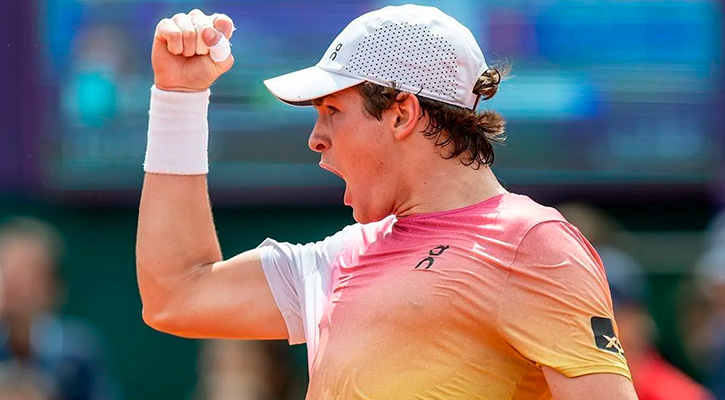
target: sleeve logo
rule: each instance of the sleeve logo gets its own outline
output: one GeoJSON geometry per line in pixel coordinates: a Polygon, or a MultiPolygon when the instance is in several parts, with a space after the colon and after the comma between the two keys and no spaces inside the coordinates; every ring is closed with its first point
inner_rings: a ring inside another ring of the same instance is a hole
{"type": "Polygon", "coordinates": [[[619,354],[619,355],[624,356],[624,351],[619,340],[614,331],[612,320],[610,318],[606,318],[593,316],[591,319],[591,327],[593,332],[596,345],[599,349],[619,354]]]}

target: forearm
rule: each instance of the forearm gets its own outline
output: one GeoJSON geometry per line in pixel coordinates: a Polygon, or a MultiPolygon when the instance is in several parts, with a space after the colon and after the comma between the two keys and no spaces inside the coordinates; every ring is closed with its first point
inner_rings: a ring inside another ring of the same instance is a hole
{"type": "Polygon", "coordinates": [[[142,301],[144,318],[148,323],[153,324],[170,317],[169,312],[174,309],[174,295],[180,292],[182,283],[189,280],[201,268],[210,263],[221,261],[222,257],[214,227],[208,198],[206,179],[206,175],[186,176],[152,174],[146,173],[140,206],[136,248],[137,258],[137,278],[142,301]]]}
{"type": "Polygon", "coordinates": [[[170,297],[172,289],[192,275],[197,267],[222,260],[213,222],[208,195],[206,175],[208,170],[207,151],[208,132],[207,125],[208,92],[191,94],[167,92],[153,89],[152,93],[146,158],[144,168],[146,172],[140,206],[137,239],[137,265],[139,286],[145,310],[161,310],[170,297]]]}
{"type": "Polygon", "coordinates": [[[184,176],[146,173],[140,204],[137,240],[137,264],[139,276],[139,285],[143,297],[145,289],[156,290],[169,290],[180,281],[186,279],[192,273],[193,268],[223,260],[215,231],[207,191],[206,175],[184,176]]]}

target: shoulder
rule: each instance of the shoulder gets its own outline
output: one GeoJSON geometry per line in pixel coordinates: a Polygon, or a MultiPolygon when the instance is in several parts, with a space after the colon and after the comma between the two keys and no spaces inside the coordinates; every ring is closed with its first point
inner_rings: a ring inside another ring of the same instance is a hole
{"type": "Polygon", "coordinates": [[[545,226],[555,229],[570,225],[562,215],[555,208],[542,205],[536,202],[527,196],[515,194],[507,194],[503,199],[497,209],[497,221],[505,231],[509,237],[509,241],[515,243],[519,243],[527,236],[533,234],[538,234],[536,227],[545,226]]]}
{"type": "Polygon", "coordinates": [[[601,264],[599,257],[593,247],[575,226],[568,222],[555,208],[544,206],[532,200],[526,196],[512,195],[501,206],[501,217],[505,219],[511,242],[516,244],[516,257],[518,261],[529,259],[548,260],[553,262],[565,259],[577,259],[586,258],[597,264],[601,264]]]}
{"type": "Polygon", "coordinates": [[[302,258],[307,260],[311,257],[328,265],[332,263],[343,255],[364,248],[377,241],[379,237],[386,235],[390,230],[395,220],[392,215],[380,221],[366,224],[357,223],[346,226],[335,233],[321,240],[304,244],[297,244],[283,243],[267,238],[259,247],[269,246],[276,252],[286,254],[287,258],[302,258]]]}
{"type": "Polygon", "coordinates": [[[556,209],[552,207],[545,206],[524,195],[514,194],[510,194],[505,196],[499,207],[500,211],[505,212],[510,219],[523,223],[527,223],[533,225],[540,222],[550,221],[565,221],[564,217],[556,209]]]}

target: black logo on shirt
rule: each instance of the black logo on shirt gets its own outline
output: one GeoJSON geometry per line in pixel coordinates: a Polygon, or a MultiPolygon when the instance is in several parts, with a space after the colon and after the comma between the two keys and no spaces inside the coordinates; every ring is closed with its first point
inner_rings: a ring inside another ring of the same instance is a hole
{"type": "Polygon", "coordinates": [[[597,317],[595,316],[591,318],[591,325],[595,340],[595,343],[598,348],[603,350],[612,352],[624,356],[624,351],[614,331],[612,320],[609,318],[597,317]]]}
{"type": "Polygon", "coordinates": [[[427,270],[432,267],[435,261],[435,257],[440,255],[450,247],[447,245],[442,245],[434,248],[429,251],[429,256],[421,260],[413,269],[419,269],[421,268],[427,270]]]}

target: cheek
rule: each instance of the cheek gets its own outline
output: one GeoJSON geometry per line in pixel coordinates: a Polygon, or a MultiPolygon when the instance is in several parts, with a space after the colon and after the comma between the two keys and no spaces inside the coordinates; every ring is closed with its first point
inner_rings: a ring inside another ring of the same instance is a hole
{"type": "Polygon", "coordinates": [[[360,130],[351,135],[347,138],[346,151],[350,158],[349,162],[365,169],[369,171],[376,172],[383,170],[385,163],[385,156],[388,145],[385,141],[383,135],[378,131],[374,129],[368,129],[364,130],[360,130]]]}
{"type": "Polygon", "coordinates": [[[369,186],[379,186],[383,180],[386,173],[387,155],[391,144],[386,142],[386,136],[382,128],[382,124],[363,115],[356,115],[350,118],[336,120],[335,141],[332,147],[334,155],[343,171],[347,182],[355,187],[356,192],[358,185],[368,186],[370,190],[375,189],[369,186]]]}
{"type": "Polygon", "coordinates": [[[371,146],[369,142],[365,144],[361,144],[355,148],[352,156],[349,160],[348,171],[348,176],[356,183],[363,183],[369,185],[371,190],[375,186],[379,186],[388,178],[385,159],[382,157],[381,150],[375,146],[371,146]]]}

